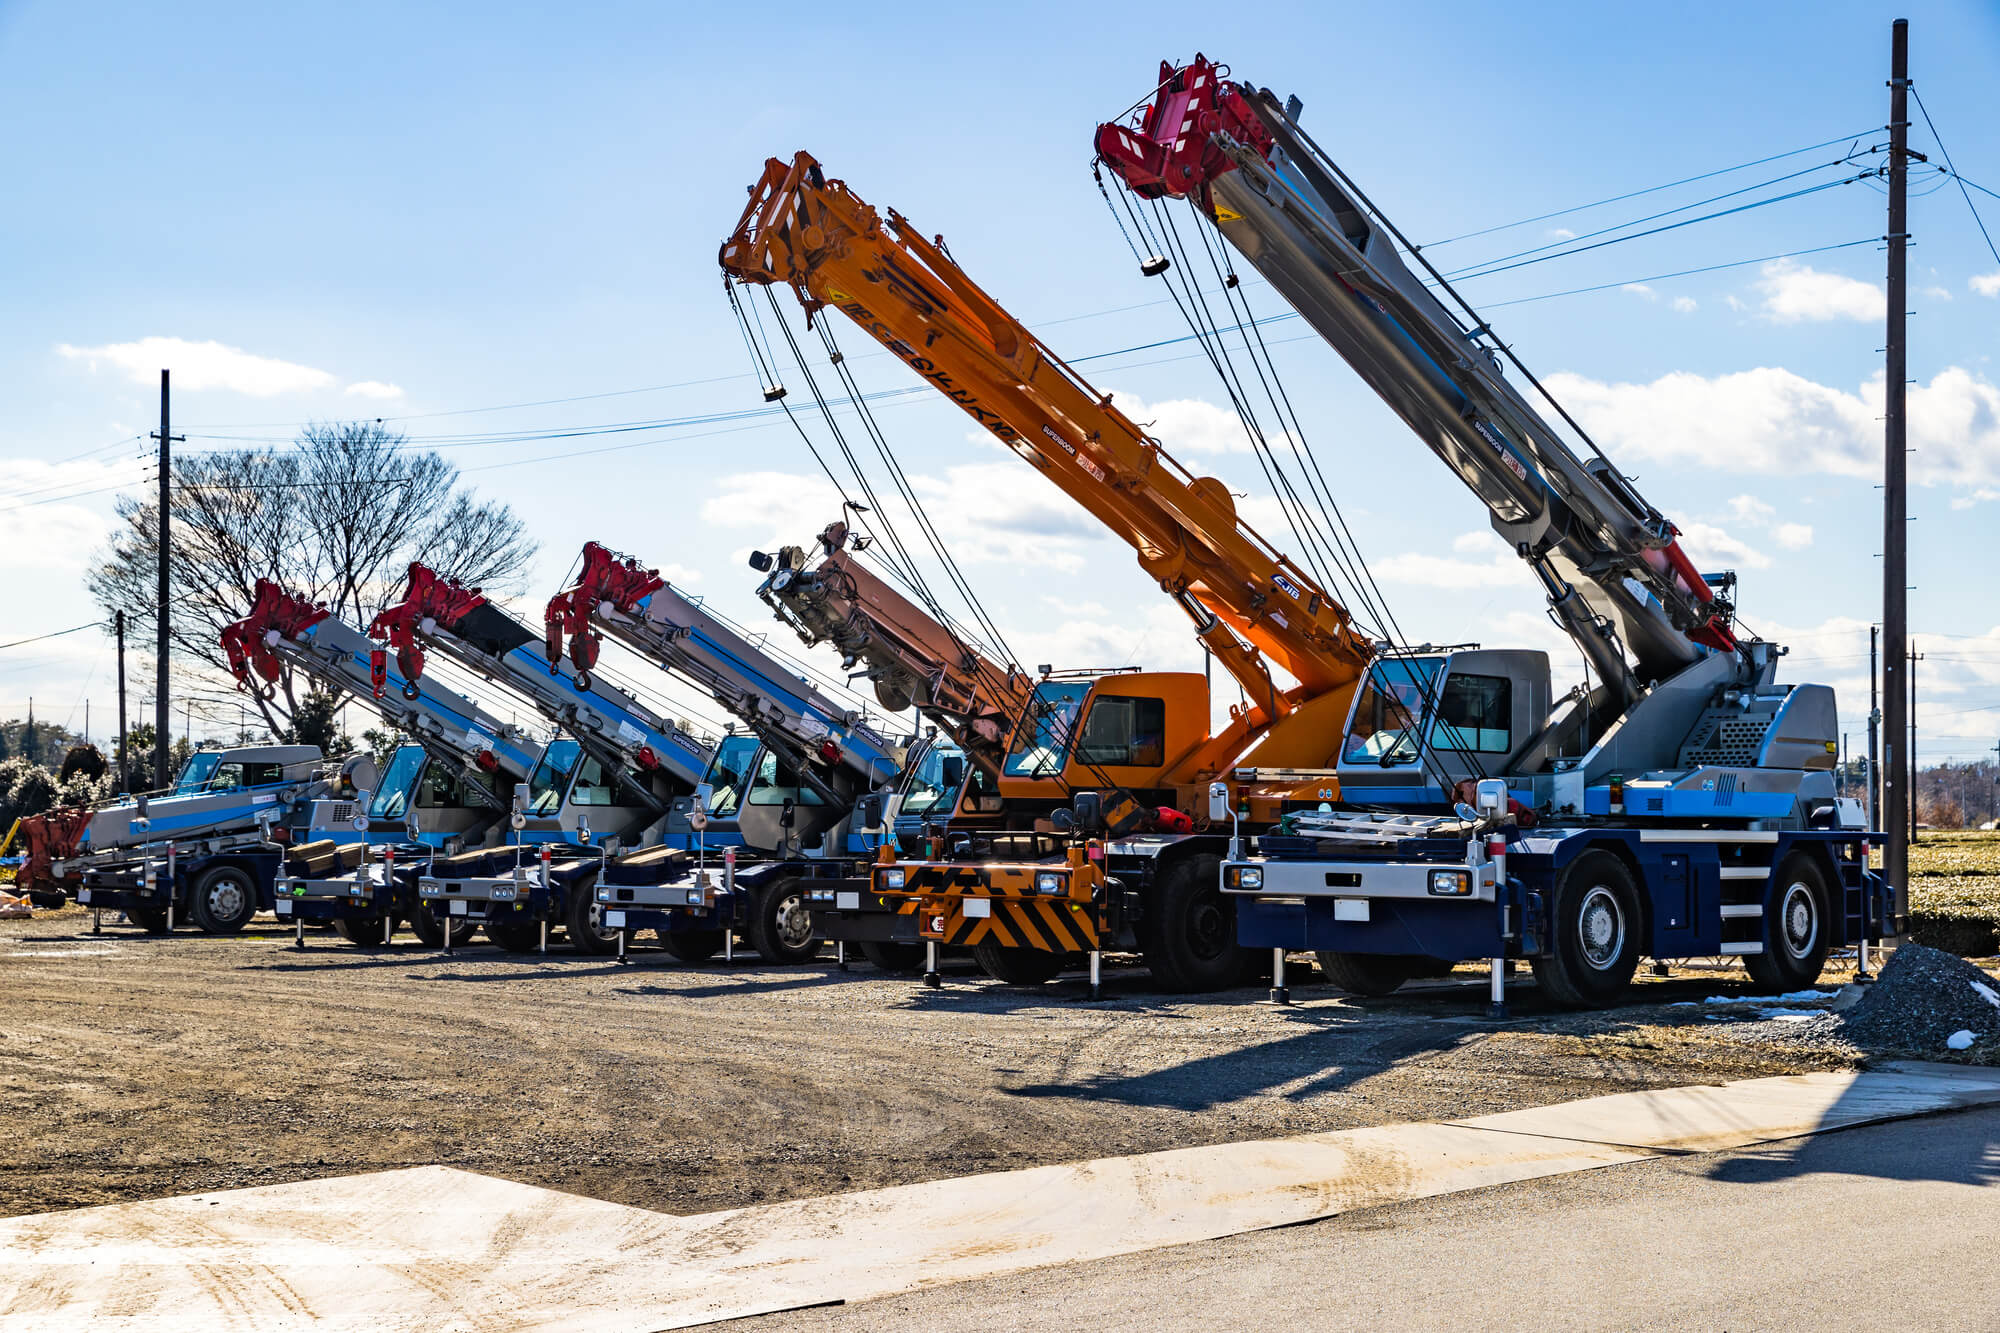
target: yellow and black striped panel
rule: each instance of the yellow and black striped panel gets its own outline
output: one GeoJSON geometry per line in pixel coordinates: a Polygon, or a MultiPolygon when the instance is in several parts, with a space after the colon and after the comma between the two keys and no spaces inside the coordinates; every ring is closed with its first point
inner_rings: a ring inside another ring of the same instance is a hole
{"type": "Polygon", "coordinates": [[[898,907],[899,913],[919,915],[919,934],[948,945],[970,947],[985,943],[1063,953],[1088,951],[1098,948],[1101,933],[1095,910],[1091,906],[1056,898],[1030,899],[989,899],[992,915],[985,917],[967,917],[958,898],[942,897],[926,900],[914,899],[898,907]]]}
{"type": "Polygon", "coordinates": [[[915,897],[934,896],[968,896],[1010,898],[1036,898],[1035,877],[1038,871],[1067,870],[1066,866],[1039,865],[1031,863],[1002,864],[984,863],[905,863],[906,883],[900,893],[915,897]]]}

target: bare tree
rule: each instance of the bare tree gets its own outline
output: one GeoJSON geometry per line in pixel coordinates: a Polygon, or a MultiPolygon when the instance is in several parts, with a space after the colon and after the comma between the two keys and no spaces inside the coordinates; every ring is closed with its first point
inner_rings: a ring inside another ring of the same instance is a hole
{"type": "MultiPolygon", "coordinates": [[[[405,437],[374,422],[311,424],[290,448],[186,453],[173,462],[172,642],[178,664],[198,662],[214,673],[226,670],[218,632],[248,611],[257,578],[267,577],[362,627],[398,595],[408,563],[420,560],[453,579],[505,589],[516,582],[536,548],[519,518],[503,503],[481,500],[459,482],[458,469],[436,453],[411,450],[405,437]]],[[[156,504],[128,496],[117,503],[122,524],[86,578],[88,589],[107,614],[123,609],[133,639],[151,641],[157,558],[156,504]]],[[[274,699],[256,701],[272,733],[287,732],[311,688],[285,671],[274,699]]]]}

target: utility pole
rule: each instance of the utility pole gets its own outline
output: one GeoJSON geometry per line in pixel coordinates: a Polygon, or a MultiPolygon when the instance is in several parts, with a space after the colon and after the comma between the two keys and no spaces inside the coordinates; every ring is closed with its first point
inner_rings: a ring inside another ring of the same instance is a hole
{"type": "Polygon", "coordinates": [[[126,704],[125,643],[125,613],[120,610],[115,613],[115,627],[117,652],[118,725],[119,794],[129,794],[131,787],[129,745],[126,704]]]}
{"type": "Polygon", "coordinates": [[[168,683],[170,615],[169,608],[169,576],[171,545],[171,445],[178,437],[171,436],[169,370],[162,368],[160,386],[160,427],[155,437],[159,442],[158,469],[156,640],[155,743],[153,784],[164,789],[174,777],[169,770],[171,745],[168,683]]]}
{"type": "Polygon", "coordinates": [[[1904,920],[1909,912],[1907,840],[1913,830],[1916,808],[1909,777],[1915,772],[1910,754],[1897,755],[1893,748],[1911,732],[1905,714],[1907,633],[1906,276],[1907,256],[1908,22],[1897,18],[1892,27],[1891,101],[1889,131],[1886,322],[1883,642],[1884,746],[1884,831],[1887,835],[1883,873],[1894,894],[1894,916],[1904,920]]]}
{"type": "Polygon", "coordinates": [[[1868,723],[1867,785],[1866,791],[1868,826],[1871,831],[1880,831],[1882,827],[1880,815],[1879,751],[1878,746],[1879,732],[1882,719],[1878,695],[1877,643],[1880,626],[1870,626],[1870,693],[1871,699],[1868,723]]]}
{"type": "Polygon", "coordinates": [[[1919,840],[1918,824],[1920,803],[1917,797],[1917,785],[1919,774],[1917,759],[1917,729],[1916,706],[1917,702],[1916,663],[1924,659],[1924,655],[1915,651],[1913,644],[1909,653],[1908,756],[1908,790],[1910,794],[1910,814],[1909,837],[1912,844],[1919,840]]]}

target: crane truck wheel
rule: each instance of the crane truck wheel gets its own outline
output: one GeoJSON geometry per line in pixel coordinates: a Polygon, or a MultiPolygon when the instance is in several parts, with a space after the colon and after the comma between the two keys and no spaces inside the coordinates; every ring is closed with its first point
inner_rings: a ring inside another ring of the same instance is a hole
{"type": "Polygon", "coordinates": [[[656,932],[663,948],[669,955],[684,963],[697,963],[705,961],[722,950],[724,943],[724,932],[720,930],[673,930],[663,929],[656,932]]]}
{"type": "Polygon", "coordinates": [[[535,953],[540,943],[540,928],[538,923],[533,921],[488,921],[484,928],[489,939],[505,951],[516,954],[535,953]]]}
{"type": "Polygon", "coordinates": [[[198,928],[211,935],[227,935],[241,932],[256,913],[258,904],[255,886],[248,871],[234,865],[220,865],[209,868],[196,877],[191,890],[190,914],[198,928]]]}
{"type": "Polygon", "coordinates": [[[1221,891],[1219,857],[1203,854],[1189,857],[1164,871],[1140,928],[1141,951],[1159,988],[1174,993],[1207,992],[1241,984],[1254,962],[1236,942],[1235,906],[1221,891]]]}
{"type": "Polygon", "coordinates": [[[380,914],[354,919],[336,919],[333,924],[335,932],[348,942],[363,947],[379,946],[383,939],[383,923],[380,914]]]}
{"type": "Polygon", "coordinates": [[[166,908],[136,907],[127,908],[126,913],[130,920],[141,927],[147,934],[162,935],[167,933],[168,927],[166,908]]]}
{"type": "Polygon", "coordinates": [[[972,947],[975,960],[987,975],[1005,984],[1015,986],[1041,986],[1058,975],[1069,958],[1066,954],[1032,948],[1003,946],[988,942],[983,942],[972,947]]]}
{"type": "Polygon", "coordinates": [[[1569,1008],[1601,1007],[1616,1001],[1624,992],[1636,970],[1642,943],[1638,893],[1625,861],[1605,850],[1585,851],[1567,868],[1557,889],[1549,917],[1551,938],[1548,954],[1532,960],[1533,973],[1541,989],[1557,1005],[1569,1008]]]}
{"type": "Polygon", "coordinates": [[[823,942],[813,931],[813,924],[800,881],[795,877],[785,877],[753,889],[749,896],[749,916],[743,932],[751,948],[766,961],[775,964],[796,964],[813,960],[820,951],[823,942]]]}
{"type": "Polygon", "coordinates": [[[890,941],[863,941],[858,946],[864,958],[879,970],[889,974],[908,975],[916,973],[922,967],[924,952],[920,945],[890,941]]]}
{"type": "Polygon", "coordinates": [[[619,931],[603,927],[601,909],[595,898],[596,875],[591,872],[568,886],[564,917],[564,926],[572,946],[580,953],[603,956],[617,952],[619,931]]]}
{"type": "Polygon", "coordinates": [[[1797,990],[1813,985],[1821,974],[1829,947],[1829,894],[1824,874],[1812,855],[1795,851],[1784,859],[1771,879],[1763,904],[1763,954],[1744,957],[1747,971],[1759,987],[1779,991],[1797,990]]]}
{"type": "Polygon", "coordinates": [[[1377,955],[1320,951],[1314,956],[1330,984],[1353,994],[1368,997],[1381,997],[1393,993],[1416,974],[1413,958],[1401,955],[1377,955]]]}
{"type": "MultiPolygon", "coordinates": [[[[442,947],[445,936],[439,918],[427,903],[421,901],[411,915],[411,928],[423,943],[432,948],[442,947]]],[[[465,918],[451,918],[451,944],[453,948],[463,947],[471,942],[477,930],[476,924],[465,918]]]]}

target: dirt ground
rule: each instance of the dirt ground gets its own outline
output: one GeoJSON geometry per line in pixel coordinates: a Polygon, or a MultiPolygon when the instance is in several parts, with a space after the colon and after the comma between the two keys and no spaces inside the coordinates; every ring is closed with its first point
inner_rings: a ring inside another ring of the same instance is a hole
{"type": "Polygon", "coordinates": [[[392,950],[361,950],[316,933],[302,955],[267,921],[236,938],[147,937],[125,927],[90,936],[88,914],[73,909],[0,928],[0,1216],[433,1162],[675,1213],[1170,1147],[1498,1111],[1605,1093],[1839,1066],[1849,1058],[1835,1048],[1761,1044],[1683,1002],[1748,988],[1740,972],[1643,979],[1632,1006],[1598,1015],[1553,1015],[1523,986],[1510,1024],[1483,1022],[1484,984],[1469,975],[1365,1002],[1308,981],[1288,1009],[1264,1005],[1262,988],[1205,997],[1160,997],[1136,968],[1107,972],[1107,999],[1091,1004],[1074,976],[1032,993],[1007,989],[956,963],[939,992],[856,965],[776,968],[748,961],[687,966],[647,948],[628,966],[564,952],[518,958],[481,945],[446,960],[403,936],[392,950]]]}

